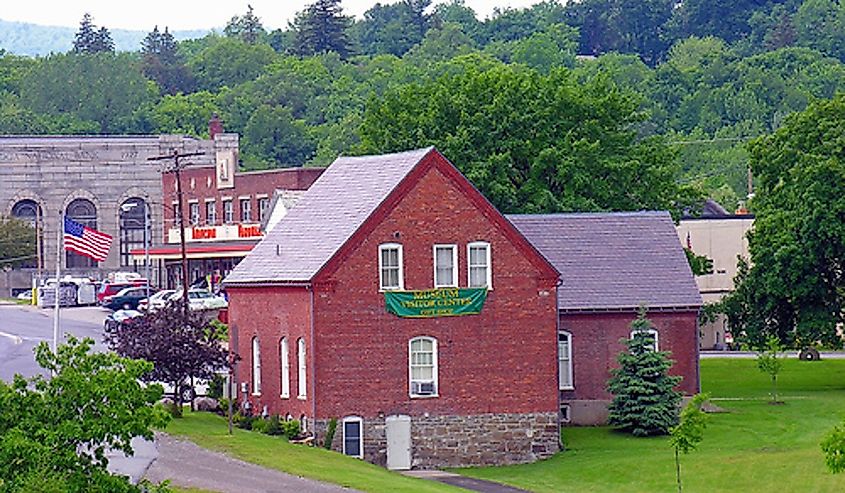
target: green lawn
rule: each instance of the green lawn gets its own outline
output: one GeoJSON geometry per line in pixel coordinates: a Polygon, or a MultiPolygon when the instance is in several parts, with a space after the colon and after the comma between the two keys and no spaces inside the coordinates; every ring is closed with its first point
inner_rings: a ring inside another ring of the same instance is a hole
{"type": "MultiPolygon", "coordinates": [[[[713,414],[699,449],[681,458],[685,492],[772,492],[845,492],[845,475],[834,476],[826,471],[819,445],[822,436],[845,415],[845,359],[816,362],[785,361],[779,387],[786,404],[777,406],[767,404],[769,385],[768,377],[757,371],[754,360],[724,359],[706,359],[701,362],[704,391],[710,392],[715,404],[729,410],[729,414],[713,414]]],[[[567,450],[551,459],[528,465],[493,468],[462,469],[457,472],[470,476],[498,481],[534,491],[551,492],[668,492],[676,490],[673,455],[665,437],[644,439],[630,437],[603,427],[564,428],[563,435],[567,450]]]]}
{"type": "Polygon", "coordinates": [[[227,426],[224,419],[212,414],[186,412],[184,418],[171,421],[166,430],[169,434],[185,437],[203,447],[222,452],[245,461],[296,475],[320,480],[364,491],[377,492],[446,492],[465,491],[435,482],[406,477],[369,463],[320,448],[289,444],[285,439],[235,429],[232,436],[227,434],[227,426]]]}

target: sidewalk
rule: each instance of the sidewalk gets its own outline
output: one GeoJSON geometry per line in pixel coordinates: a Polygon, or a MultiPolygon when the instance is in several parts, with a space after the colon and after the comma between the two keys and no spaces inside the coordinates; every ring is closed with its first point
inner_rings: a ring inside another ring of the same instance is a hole
{"type": "Polygon", "coordinates": [[[421,479],[425,479],[439,482],[473,491],[484,493],[529,493],[528,491],[494,482],[462,476],[458,474],[437,470],[422,470],[416,471],[412,470],[403,472],[404,475],[421,479]]]}

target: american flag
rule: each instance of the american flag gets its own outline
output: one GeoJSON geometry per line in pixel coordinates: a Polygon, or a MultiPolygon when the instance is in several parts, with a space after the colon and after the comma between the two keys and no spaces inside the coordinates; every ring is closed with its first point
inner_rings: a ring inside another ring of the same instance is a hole
{"type": "Polygon", "coordinates": [[[105,261],[107,257],[112,240],[111,236],[83,225],[65,217],[64,220],[64,247],[66,249],[91,258],[99,262],[105,261]]]}

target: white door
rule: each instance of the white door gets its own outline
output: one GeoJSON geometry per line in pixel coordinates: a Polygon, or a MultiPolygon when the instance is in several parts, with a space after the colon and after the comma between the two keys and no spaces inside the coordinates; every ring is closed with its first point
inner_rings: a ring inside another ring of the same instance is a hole
{"type": "Polygon", "coordinates": [[[393,415],[386,418],[387,461],[387,468],[393,470],[406,470],[411,468],[411,421],[410,416],[404,415],[393,415]]]}

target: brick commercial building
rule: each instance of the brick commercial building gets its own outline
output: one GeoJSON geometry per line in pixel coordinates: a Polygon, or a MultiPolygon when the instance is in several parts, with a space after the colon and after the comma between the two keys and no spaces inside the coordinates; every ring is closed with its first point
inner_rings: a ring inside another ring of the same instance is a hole
{"type": "Polygon", "coordinates": [[[435,149],[427,149],[390,155],[338,158],[279,223],[232,272],[225,281],[229,294],[232,341],[243,360],[236,369],[241,395],[256,413],[288,415],[300,419],[321,441],[330,418],[339,419],[333,448],[395,469],[515,463],[548,457],[559,449],[557,334],[557,270],[435,149]]]}
{"type": "Polygon", "coordinates": [[[607,420],[607,405],[612,397],[606,390],[611,368],[616,367],[616,356],[625,349],[620,340],[631,337],[630,325],[640,304],[648,308],[648,317],[656,327],[655,339],[658,350],[669,351],[674,362],[670,373],[684,377],[678,389],[688,395],[700,392],[698,361],[698,328],[697,317],[702,301],[669,214],[665,212],[620,213],[526,215],[508,216],[511,221],[548,259],[561,272],[561,284],[558,290],[560,392],[562,417],[574,424],[602,424],[607,420]]]}
{"type": "MultiPolygon", "coordinates": [[[[284,213],[296,200],[323,172],[325,168],[289,168],[243,172],[237,171],[237,155],[223,156],[214,164],[200,164],[186,167],[181,173],[186,234],[186,251],[189,262],[188,270],[191,283],[215,273],[225,276],[247,255],[263,236],[271,211],[284,213]]],[[[181,284],[181,257],[180,234],[176,217],[178,202],[176,178],[173,174],[163,174],[161,178],[162,193],[165,206],[163,210],[163,242],[154,246],[150,252],[151,258],[161,261],[163,266],[162,285],[171,288],[181,284]]],[[[141,259],[145,254],[144,249],[133,249],[134,258],[141,259]]]]}
{"type": "Polygon", "coordinates": [[[0,276],[0,296],[28,289],[38,273],[47,276],[55,270],[56,236],[61,212],[79,222],[111,235],[114,239],[108,258],[100,263],[71,252],[62,252],[62,273],[103,279],[108,272],[134,270],[144,273],[143,259],[133,258],[129,251],[144,247],[145,228],[153,242],[161,241],[162,207],[161,171],[168,161],[149,161],[148,158],[174,152],[200,152],[204,154],[192,158],[193,162],[214,166],[215,161],[237,154],[238,137],[232,134],[218,134],[212,140],[175,135],[140,136],[0,136],[0,215],[10,215],[30,222],[37,228],[40,239],[37,256],[20,268],[0,276]]]}

